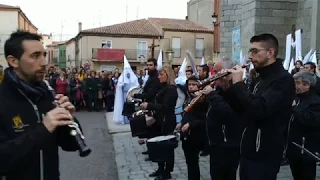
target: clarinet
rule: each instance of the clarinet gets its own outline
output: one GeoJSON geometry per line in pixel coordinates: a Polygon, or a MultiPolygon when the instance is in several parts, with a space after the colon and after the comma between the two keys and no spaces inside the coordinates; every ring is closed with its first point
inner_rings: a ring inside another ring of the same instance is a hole
{"type": "MultiPolygon", "coordinates": [[[[69,124],[68,126],[70,130],[70,135],[74,137],[78,147],[79,155],[80,157],[84,157],[88,156],[91,152],[92,151],[86,144],[84,138],[85,140],[85,138],[82,132],[78,123],[74,121],[74,119],[73,118],[73,122],[70,126],[69,124]]],[[[45,81],[46,84],[54,99],[55,99],[56,95],[56,94],[52,87],[45,81]]],[[[57,107],[61,107],[57,100],[53,100],[55,101],[53,102],[56,106],[57,107]]]]}

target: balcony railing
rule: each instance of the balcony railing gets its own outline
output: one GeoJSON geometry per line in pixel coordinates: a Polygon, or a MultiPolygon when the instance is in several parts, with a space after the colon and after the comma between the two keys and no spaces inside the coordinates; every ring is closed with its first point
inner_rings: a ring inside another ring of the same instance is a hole
{"type": "MultiPolygon", "coordinates": [[[[107,49],[97,48],[93,48],[92,51],[92,59],[104,61],[119,61],[123,60],[123,55],[126,55],[126,58],[131,61],[140,61],[139,57],[144,57],[144,61],[145,61],[153,56],[150,50],[140,49],[107,49]],[[115,57],[116,55],[116,59],[115,57]]],[[[155,50],[154,53],[154,58],[158,58],[160,52],[159,50],[155,50]]]]}
{"type": "Polygon", "coordinates": [[[205,50],[203,49],[196,49],[195,54],[196,59],[197,58],[201,58],[204,57],[205,52],[204,54],[205,50]]]}

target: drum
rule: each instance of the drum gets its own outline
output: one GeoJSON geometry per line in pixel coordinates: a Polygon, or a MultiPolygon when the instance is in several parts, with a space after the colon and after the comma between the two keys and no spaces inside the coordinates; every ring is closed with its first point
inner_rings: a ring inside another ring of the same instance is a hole
{"type": "Polygon", "coordinates": [[[154,124],[156,120],[152,117],[153,115],[154,114],[150,111],[146,110],[140,110],[136,112],[132,114],[133,115],[129,118],[132,137],[134,137],[146,134],[147,132],[147,127],[152,125],[154,124]]]}
{"type": "Polygon", "coordinates": [[[170,159],[170,155],[174,149],[178,147],[178,140],[176,136],[174,135],[169,135],[167,136],[158,136],[147,140],[147,146],[150,160],[154,162],[165,162],[169,160],[170,159]]]}
{"type": "Polygon", "coordinates": [[[139,111],[141,109],[139,105],[142,101],[143,100],[140,100],[133,98],[134,94],[140,93],[142,90],[141,88],[137,87],[133,87],[128,90],[126,97],[126,101],[124,102],[122,114],[124,116],[130,117],[133,113],[139,111]]]}

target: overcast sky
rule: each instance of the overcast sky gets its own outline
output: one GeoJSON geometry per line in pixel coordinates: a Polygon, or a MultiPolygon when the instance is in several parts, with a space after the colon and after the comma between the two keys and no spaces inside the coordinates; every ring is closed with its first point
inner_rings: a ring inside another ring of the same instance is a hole
{"type": "Polygon", "coordinates": [[[83,25],[83,29],[87,29],[101,26],[105,26],[125,22],[127,17],[128,21],[138,19],[150,17],[177,18],[184,19],[187,14],[187,4],[188,0],[96,0],[82,1],[60,0],[0,0],[0,4],[4,4],[16,6],[20,6],[21,8],[35,26],[39,28],[39,32],[48,34],[53,33],[55,40],[60,40],[60,35],[62,31],[64,41],[65,39],[71,38],[77,34],[78,28],[78,22],[81,21],[83,25]],[[126,1],[128,5],[128,12],[126,18],[126,1]]]}

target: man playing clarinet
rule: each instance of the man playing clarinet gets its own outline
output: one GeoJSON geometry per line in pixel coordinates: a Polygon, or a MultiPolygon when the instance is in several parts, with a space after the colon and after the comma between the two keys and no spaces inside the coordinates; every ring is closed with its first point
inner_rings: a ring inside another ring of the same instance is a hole
{"type": "Polygon", "coordinates": [[[68,126],[73,123],[73,118],[70,113],[74,111],[74,106],[69,102],[67,97],[59,94],[56,98],[61,107],[55,107],[53,104],[54,99],[47,86],[43,81],[47,63],[45,58],[46,54],[39,35],[22,31],[18,31],[11,34],[10,38],[6,41],[4,50],[6,59],[9,66],[5,71],[5,75],[2,83],[0,86],[0,134],[0,179],[5,180],[21,180],[25,179],[32,180],[60,180],[58,146],[67,151],[76,151],[78,148],[74,137],[69,134],[68,126]]]}
{"type": "Polygon", "coordinates": [[[224,95],[233,109],[237,112],[246,123],[246,127],[243,133],[241,143],[240,180],[276,180],[283,154],[286,139],[285,134],[290,116],[293,99],[295,95],[295,87],[293,78],[283,67],[281,59],[277,59],[279,44],[275,36],[271,34],[262,34],[251,37],[250,41],[249,58],[253,64],[255,69],[259,75],[259,79],[251,92],[243,81],[243,70],[240,66],[227,70],[231,73],[230,77],[231,83],[230,87],[226,89],[224,95]]]}

